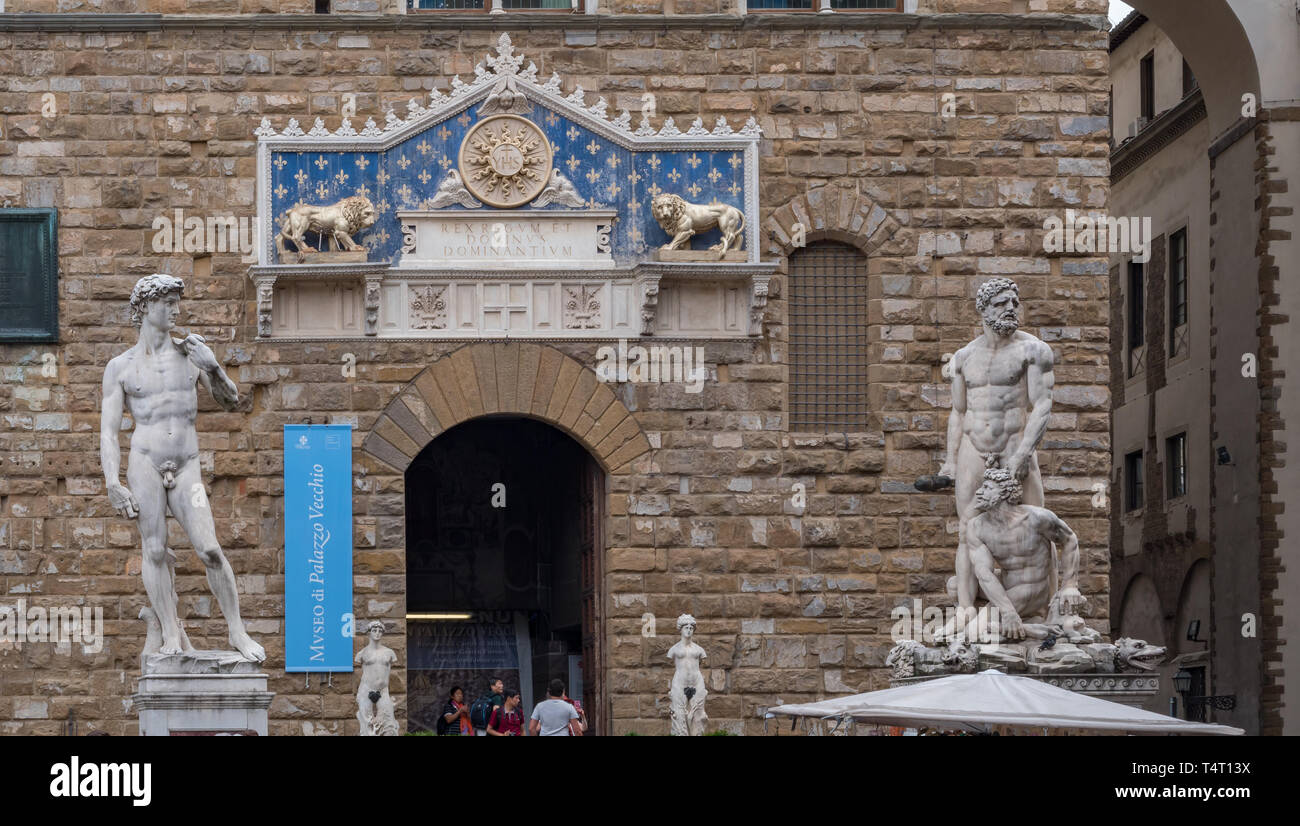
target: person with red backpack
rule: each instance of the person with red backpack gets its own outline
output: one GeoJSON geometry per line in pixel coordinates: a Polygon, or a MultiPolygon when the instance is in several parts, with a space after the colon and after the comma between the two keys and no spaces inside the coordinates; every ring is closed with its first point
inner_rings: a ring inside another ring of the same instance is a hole
{"type": "Polygon", "coordinates": [[[486,733],[491,736],[527,736],[523,724],[523,716],[519,708],[522,699],[518,690],[511,689],[506,691],[504,704],[495,708],[491,714],[486,733]]]}

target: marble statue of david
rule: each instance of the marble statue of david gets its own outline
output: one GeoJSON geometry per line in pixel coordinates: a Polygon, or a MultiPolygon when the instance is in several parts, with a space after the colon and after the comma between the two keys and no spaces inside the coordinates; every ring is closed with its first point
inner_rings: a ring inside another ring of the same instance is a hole
{"type": "Polygon", "coordinates": [[[196,384],[202,383],[225,410],[233,410],[239,401],[237,389],[201,336],[192,333],[181,340],[169,336],[179,312],[184,282],[167,274],[153,274],[139,279],[130,296],[131,320],[141,328],[137,344],[108,362],[103,381],[100,456],[110,502],[120,515],[137,520],[142,540],[142,573],[147,596],[161,626],[161,654],[176,654],[193,649],[179,622],[174,581],[174,553],[167,546],[167,510],[178,520],[205,565],[209,585],[227,622],[231,646],[249,661],[265,660],[265,649],[250,638],[240,617],[235,576],[217,541],[213,516],[202,484],[198,453],[196,384]],[[129,488],[119,481],[119,437],[124,407],[134,422],[126,475],[129,488]]]}

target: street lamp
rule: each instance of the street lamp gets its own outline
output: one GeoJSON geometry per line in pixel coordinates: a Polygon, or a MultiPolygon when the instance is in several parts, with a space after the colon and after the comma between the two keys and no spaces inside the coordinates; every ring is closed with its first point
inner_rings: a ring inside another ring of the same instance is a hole
{"type": "Polygon", "coordinates": [[[1218,710],[1230,711],[1235,709],[1236,703],[1236,695],[1216,695],[1190,696],[1193,679],[1193,674],[1185,668],[1181,668],[1172,679],[1176,691],[1183,696],[1184,709],[1187,719],[1205,720],[1204,708],[1208,707],[1218,710]]]}

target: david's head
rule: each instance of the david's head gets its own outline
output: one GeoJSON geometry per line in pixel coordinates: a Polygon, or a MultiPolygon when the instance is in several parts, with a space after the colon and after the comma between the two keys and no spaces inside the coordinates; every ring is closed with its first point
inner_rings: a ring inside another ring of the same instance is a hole
{"type": "Polygon", "coordinates": [[[377,642],[382,638],[384,631],[384,624],[379,621],[372,621],[367,627],[367,633],[370,639],[377,642]]]}
{"type": "Polygon", "coordinates": [[[179,304],[184,285],[180,279],[164,274],[152,274],[139,279],[133,290],[129,300],[131,321],[135,326],[141,326],[146,318],[154,328],[166,331],[172,329],[179,314],[179,304]]]}
{"type": "Polygon", "coordinates": [[[1022,493],[1021,484],[1014,478],[1010,471],[1002,468],[992,468],[985,471],[982,485],[975,493],[975,502],[977,510],[981,512],[989,510],[1003,503],[1010,505],[1020,504],[1022,493]]]}
{"type": "Polygon", "coordinates": [[[991,329],[1000,336],[1008,336],[1016,332],[1020,324],[1019,313],[1020,302],[1017,283],[1007,278],[994,278],[982,285],[977,292],[976,301],[976,308],[985,326],[991,329]]]}

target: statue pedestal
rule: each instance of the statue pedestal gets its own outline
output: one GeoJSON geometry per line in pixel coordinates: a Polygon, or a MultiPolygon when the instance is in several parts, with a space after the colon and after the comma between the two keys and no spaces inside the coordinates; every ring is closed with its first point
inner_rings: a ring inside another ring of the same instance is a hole
{"type": "Polygon", "coordinates": [[[248,661],[234,651],[194,651],[175,655],[151,654],[146,656],[137,691],[131,698],[140,715],[139,732],[141,736],[203,735],[267,735],[267,711],[274,695],[267,690],[267,675],[261,672],[260,664],[248,661]]]}
{"type": "MultiPolygon", "coordinates": [[[[1155,672],[1133,673],[1098,673],[1094,672],[1049,674],[1036,674],[1007,672],[1019,677],[1027,677],[1056,687],[1142,709],[1159,691],[1161,677],[1155,672]]],[[[941,678],[952,674],[936,674],[924,676],[891,679],[890,687],[895,688],[941,678]]]]}

